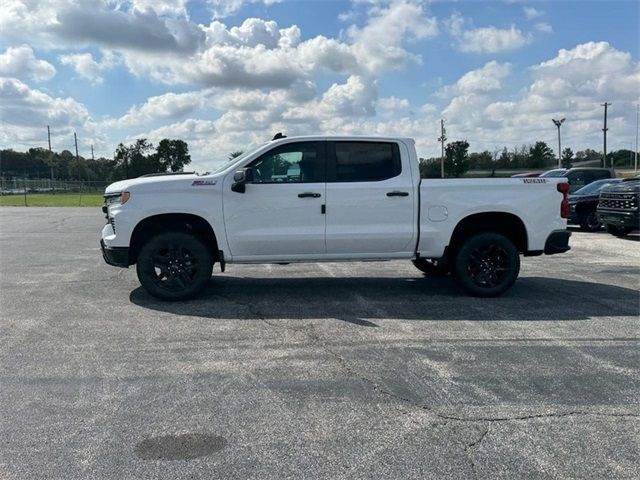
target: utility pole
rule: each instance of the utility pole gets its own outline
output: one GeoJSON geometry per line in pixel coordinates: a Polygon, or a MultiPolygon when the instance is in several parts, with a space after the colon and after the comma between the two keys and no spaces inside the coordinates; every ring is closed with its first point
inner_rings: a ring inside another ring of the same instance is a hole
{"type": "Polygon", "coordinates": [[[444,170],[445,146],[445,142],[447,139],[445,133],[446,135],[446,130],[444,126],[444,119],[441,119],[441,135],[438,139],[439,142],[441,142],[441,178],[444,178],[444,170]]]}
{"type": "Polygon", "coordinates": [[[95,160],[94,155],[93,143],[92,145],[91,143],[91,154],[92,160],[95,160]]]}
{"type": "Polygon", "coordinates": [[[50,170],[51,183],[51,187],[53,190],[54,177],[53,168],[53,164],[51,163],[52,153],[51,140],[50,127],[51,126],[47,125],[48,143],[49,152],[50,170]]]}
{"type": "Polygon", "coordinates": [[[634,151],[635,157],[635,161],[634,172],[636,176],[638,173],[638,126],[640,118],[640,104],[639,102],[637,106],[636,127],[636,138],[635,153],[634,151]]]}
{"type": "Polygon", "coordinates": [[[558,132],[558,168],[562,167],[561,162],[561,156],[562,152],[561,147],[561,137],[560,128],[563,123],[565,120],[565,118],[559,119],[561,120],[552,119],[553,123],[556,125],[558,132]]]}
{"type": "Polygon", "coordinates": [[[607,116],[608,106],[612,104],[610,103],[606,102],[600,105],[604,107],[604,127],[602,130],[604,133],[604,138],[603,136],[604,141],[603,150],[604,150],[603,155],[603,167],[606,168],[607,148],[607,130],[608,132],[607,123],[607,116]]]}
{"type": "Polygon", "coordinates": [[[78,150],[77,137],[76,132],[74,132],[74,138],[76,154],[76,158],[78,161],[79,157],[78,150]]]}

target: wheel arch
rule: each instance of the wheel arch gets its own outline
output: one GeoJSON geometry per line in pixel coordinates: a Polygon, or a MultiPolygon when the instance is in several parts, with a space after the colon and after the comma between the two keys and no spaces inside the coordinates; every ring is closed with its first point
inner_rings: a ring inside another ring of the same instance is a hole
{"type": "Polygon", "coordinates": [[[199,215],[187,213],[163,213],[149,216],[139,221],[132,232],[129,247],[129,264],[135,264],[140,250],[146,241],[159,233],[171,231],[180,231],[190,233],[195,235],[205,244],[212,254],[214,261],[219,260],[220,251],[219,253],[218,241],[213,228],[207,220],[199,215]]]}
{"type": "Polygon", "coordinates": [[[491,211],[472,214],[465,217],[458,222],[452,233],[448,248],[447,249],[449,254],[455,252],[467,238],[478,233],[493,232],[501,234],[510,239],[514,244],[519,252],[528,252],[528,236],[526,228],[522,220],[516,215],[512,213],[500,211],[491,211]]]}

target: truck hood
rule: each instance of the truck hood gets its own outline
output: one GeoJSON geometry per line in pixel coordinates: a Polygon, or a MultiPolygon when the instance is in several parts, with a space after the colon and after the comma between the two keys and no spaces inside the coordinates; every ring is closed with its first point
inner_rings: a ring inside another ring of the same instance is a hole
{"type": "Polygon", "coordinates": [[[119,181],[111,184],[105,189],[105,194],[118,193],[124,191],[132,191],[161,188],[163,189],[181,188],[192,185],[196,182],[203,182],[202,185],[215,185],[220,179],[216,176],[199,176],[196,174],[188,174],[184,175],[175,175],[143,177],[119,181]]]}

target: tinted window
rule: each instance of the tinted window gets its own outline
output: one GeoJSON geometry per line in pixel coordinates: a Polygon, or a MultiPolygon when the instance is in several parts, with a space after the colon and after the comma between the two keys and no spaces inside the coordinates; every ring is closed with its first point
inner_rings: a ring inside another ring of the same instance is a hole
{"type": "Polygon", "coordinates": [[[264,154],[250,164],[249,166],[253,171],[253,183],[301,183],[324,182],[324,159],[323,148],[324,142],[301,142],[282,145],[264,154]]]}
{"type": "Polygon", "coordinates": [[[394,143],[372,142],[334,142],[335,152],[331,166],[331,173],[329,181],[342,182],[356,182],[379,181],[394,177],[400,174],[401,170],[400,157],[398,145],[394,143]]]}

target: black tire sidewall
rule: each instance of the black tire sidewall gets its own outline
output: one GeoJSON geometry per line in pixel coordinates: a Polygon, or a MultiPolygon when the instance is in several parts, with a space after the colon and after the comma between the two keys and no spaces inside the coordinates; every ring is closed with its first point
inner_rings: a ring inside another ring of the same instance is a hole
{"type": "Polygon", "coordinates": [[[141,284],[151,295],[162,300],[175,301],[189,299],[201,292],[210,280],[213,267],[213,257],[203,242],[195,235],[185,232],[165,232],[157,235],[148,240],[141,249],[137,257],[136,270],[138,278],[141,284]],[[169,244],[178,244],[184,246],[197,258],[198,266],[195,279],[192,285],[180,292],[172,292],[161,288],[154,282],[152,274],[154,268],[151,257],[154,252],[169,244]]]}
{"type": "Polygon", "coordinates": [[[514,284],[518,276],[520,268],[520,258],[519,253],[513,242],[506,237],[500,234],[487,232],[474,235],[462,244],[455,255],[452,267],[452,272],[455,282],[468,293],[474,296],[485,297],[493,297],[502,294],[514,284]],[[472,251],[482,246],[496,241],[508,254],[509,268],[509,273],[500,285],[492,288],[481,287],[473,282],[468,273],[469,258],[472,251]]]}
{"type": "Polygon", "coordinates": [[[592,227],[589,223],[589,218],[591,215],[595,215],[595,212],[591,211],[587,212],[585,212],[581,214],[579,220],[580,226],[583,230],[591,232],[599,231],[602,227],[602,223],[598,223],[597,227],[592,227]]]}
{"type": "Polygon", "coordinates": [[[606,225],[606,228],[607,232],[615,236],[620,237],[628,235],[633,229],[629,227],[619,227],[612,225],[606,225]]]}

